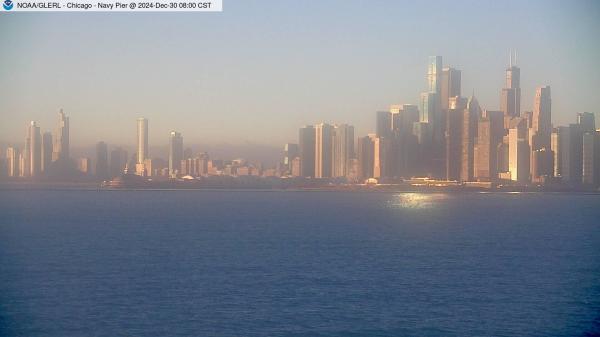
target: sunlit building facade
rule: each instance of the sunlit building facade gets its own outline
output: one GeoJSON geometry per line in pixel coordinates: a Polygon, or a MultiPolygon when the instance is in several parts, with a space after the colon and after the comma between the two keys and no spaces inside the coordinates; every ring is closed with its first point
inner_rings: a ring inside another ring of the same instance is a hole
{"type": "Polygon", "coordinates": [[[183,138],[181,133],[175,131],[171,131],[169,135],[169,176],[176,176],[177,174],[181,174],[182,169],[181,162],[184,156],[183,151],[183,138]]]}
{"type": "Polygon", "coordinates": [[[326,123],[322,123],[315,125],[315,178],[328,178],[332,176],[332,154],[333,126],[326,123]]]}
{"type": "Polygon", "coordinates": [[[144,166],[146,159],[148,159],[148,120],[145,118],[137,118],[137,150],[136,154],[137,158],[136,165],[136,174],[143,176],[147,175],[147,172],[144,166]]]}

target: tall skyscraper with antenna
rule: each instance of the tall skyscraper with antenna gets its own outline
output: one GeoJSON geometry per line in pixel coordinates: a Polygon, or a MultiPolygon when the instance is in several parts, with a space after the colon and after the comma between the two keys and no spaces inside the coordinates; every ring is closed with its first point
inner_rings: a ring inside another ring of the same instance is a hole
{"type": "Polygon", "coordinates": [[[520,68],[516,66],[516,51],[513,57],[512,50],[509,56],[509,66],[506,70],[506,81],[505,88],[502,89],[501,94],[500,110],[505,114],[505,127],[508,128],[508,125],[511,118],[518,117],[520,116],[521,100],[520,75],[520,68]]]}

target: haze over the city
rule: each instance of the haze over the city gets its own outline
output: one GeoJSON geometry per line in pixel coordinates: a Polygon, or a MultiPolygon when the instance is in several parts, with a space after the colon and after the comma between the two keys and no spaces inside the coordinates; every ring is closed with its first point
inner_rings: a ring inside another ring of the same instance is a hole
{"type": "Polygon", "coordinates": [[[593,1],[510,1],[499,3],[488,1],[436,2],[437,11],[431,11],[432,3],[390,1],[385,3],[336,1],[320,2],[237,1],[227,0],[222,13],[182,13],[154,14],[123,14],[87,13],[83,15],[35,13],[3,16],[0,21],[3,40],[0,67],[1,101],[0,142],[22,142],[28,121],[36,119],[43,130],[55,130],[57,109],[63,108],[71,117],[73,144],[89,145],[101,140],[114,144],[135,144],[135,120],[142,115],[150,120],[150,144],[167,144],[169,130],[179,130],[187,143],[252,143],[278,146],[297,139],[299,126],[321,121],[354,124],[359,135],[374,131],[375,110],[386,110],[390,104],[418,104],[420,94],[426,87],[427,56],[444,55],[444,65],[461,69],[463,93],[468,96],[474,89],[482,108],[498,109],[510,49],[517,51],[517,63],[521,69],[522,110],[532,109],[535,88],[544,85],[552,86],[552,115],[554,125],[572,123],[576,112],[599,110],[600,69],[597,64],[600,47],[598,41],[600,4],[593,1]]]}

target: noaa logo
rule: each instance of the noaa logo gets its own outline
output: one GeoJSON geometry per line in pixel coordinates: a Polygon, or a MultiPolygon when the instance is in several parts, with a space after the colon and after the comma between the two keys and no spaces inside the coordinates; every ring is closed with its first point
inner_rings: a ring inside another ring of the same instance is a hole
{"type": "Polygon", "coordinates": [[[9,0],[4,0],[3,4],[3,8],[6,10],[10,10],[12,9],[14,4],[13,1],[9,0]]]}

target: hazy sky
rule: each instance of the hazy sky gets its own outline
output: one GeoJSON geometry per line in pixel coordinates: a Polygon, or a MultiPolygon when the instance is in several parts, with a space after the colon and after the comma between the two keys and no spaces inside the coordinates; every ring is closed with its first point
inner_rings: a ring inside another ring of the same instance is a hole
{"type": "Polygon", "coordinates": [[[0,141],[24,142],[26,122],[36,119],[44,130],[54,130],[57,122],[56,112],[62,106],[71,118],[72,144],[84,146],[103,140],[113,144],[135,144],[136,117],[149,117],[150,144],[167,144],[170,129],[182,132],[186,143],[253,143],[274,145],[297,140],[297,127],[322,121],[355,124],[358,136],[374,130],[374,112],[397,103],[418,103],[419,93],[426,88],[427,55],[443,55],[444,64],[462,69],[464,97],[474,90],[483,108],[497,109],[510,49],[518,49],[518,64],[521,68],[523,109],[531,109],[535,86],[549,84],[552,88],[554,124],[573,122],[577,111],[600,111],[600,1],[269,1],[223,0],[223,13],[0,13],[1,44],[0,61],[0,141]]]}

